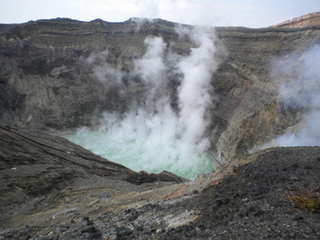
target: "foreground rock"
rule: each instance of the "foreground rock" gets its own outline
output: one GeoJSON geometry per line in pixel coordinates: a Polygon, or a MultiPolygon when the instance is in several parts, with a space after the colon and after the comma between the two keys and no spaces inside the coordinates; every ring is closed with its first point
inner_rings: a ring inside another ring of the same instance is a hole
{"type": "MultiPolygon", "coordinates": [[[[17,228],[6,225],[7,230],[1,232],[2,239],[146,239],[294,239],[319,239],[320,217],[320,212],[312,213],[295,208],[295,204],[286,197],[289,192],[289,187],[293,190],[314,185],[320,187],[320,147],[296,147],[294,148],[278,148],[270,149],[248,156],[240,161],[240,166],[230,168],[227,175],[218,182],[213,182],[202,191],[200,186],[198,191],[194,187],[192,192],[185,192],[172,198],[172,193],[182,188],[192,186],[197,179],[188,183],[163,187],[154,190],[132,189],[132,192],[117,195],[107,187],[100,192],[96,189],[86,190],[87,196],[79,190],[73,190],[65,191],[63,200],[59,206],[52,207],[46,211],[37,212],[23,220],[25,224],[17,228]]],[[[314,193],[320,199],[319,189],[314,193]]]]}
{"type": "Polygon", "coordinates": [[[0,216],[1,228],[5,228],[30,224],[27,219],[30,215],[43,212],[58,206],[64,201],[75,204],[79,201],[89,200],[85,197],[81,200],[81,196],[86,196],[92,192],[101,194],[106,198],[116,195],[134,191],[151,189],[170,184],[185,182],[186,180],[175,175],[165,171],[159,174],[149,174],[145,172],[137,173],[121,165],[107,160],[79,146],[74,144],[63,138],[41,132],[29,131],[0,125],[0,205],[2,214],[0,216]],[[65,197],[71,195],[68,200],[65,197]],[[78,200],[72,201],[73,197],[78,200]]]}

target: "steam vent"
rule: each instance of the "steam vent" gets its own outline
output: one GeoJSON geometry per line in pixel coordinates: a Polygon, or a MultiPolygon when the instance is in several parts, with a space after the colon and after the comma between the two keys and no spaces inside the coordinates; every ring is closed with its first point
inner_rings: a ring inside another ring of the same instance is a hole
{"type": "Polygon", "coordinates": [[[63,18],[33,21],[22,24],[0,24],[0,239],[218,239],[320,239],[320,13],[313,13],[266,28],[254,29],[242,27],[206,27],[186,25],[159,19],[144,19],[134,18],[118,23],[107,22],[100,19],[84,22],[63,18]]]}

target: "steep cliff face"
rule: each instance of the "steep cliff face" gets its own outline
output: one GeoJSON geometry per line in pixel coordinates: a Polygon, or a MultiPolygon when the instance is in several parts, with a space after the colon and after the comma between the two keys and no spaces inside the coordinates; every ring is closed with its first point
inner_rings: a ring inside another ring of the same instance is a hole
{"type": "Polygon", "coordinates": [[[1,25],[1,53],[0,57],[1,67],[1,111],[1,121],[8,124],[23,125],[40,128],[52,128],[59,129],[91,124],[91,117],[93,112],[124,110],[131,95],[143,90],[143,85],[132,86],[126,85],[126,78],[130,78],[130,72],[133,59],[140,57],[145,51],[146,47],[144,43],[145,38],[149,36],[160,36],[169,44],[179,43],[171,48],[180,53],[189,51],[191,44],[183,42],[174,30],[175,24],[163,21],[147,22],[136,22],[132,20],[122,23],[109,23],[97,20],[88,23],[75,21],[67,19],[58,19],[33,22],[20,25],[1,25]],[[107,76],[108,83],[101,81],[100,76],[94,72],[98,68],[112,69],[124,72],[123,82],[117,85],[115,76],[107,76]]]}
{"type": "MultiPolygon", "coordinates": [[[[44,129],[65,129],[91,124],[103,111],[116,112],[124,112],[132,101],[143,97],[146,86],[132,74],[134,60],[141,57],[146,51],[145,39],[150,36],[161,36],[170,51],[181,56],[189,54],[191,48],[195,46],[188,37],[180,37],[176,30],[180,25],[162,20],[147,21],[134,19],[121,23],[111,23],[98,20],[83,22],[67,19],[56,19],[52,20],[44,20],[17,25],[0,25],[0,123],[44,129]],[[102,69],[103,79],[97,73],[97,68],[102,69]]],[[[289,127],[299,122],[303,116],[304,108],[292,110],[284,108],[279,93],[279,86],[293,76],[275,70],[274,61],[294,53],[300,56],[309,48],[320,43],[320,26],[291,29],[281,28],[250,29],[244,28],[216,28],[216,43],[219,66],[217,71],[213,73],[211,83],[214,88],[215,100],[215,108],[210,111],[212,122],[207,134],[211,136],[212,149],[219,152],[226,159],[241,155],[253,148],[266,142],[285,131],[289,127]]],[[[173,107],[175,108],[175,94],[180,79],[173,73],[167,82],[173,107]]],[[[182,26],[188,29],[192,26],[182,26]]],[[[296,62],[301,61],[296,57],[296,62]]]]}
{"type": "MultiPolygon", "coordinates": [[[[296,84],[303,81],[306,69],[302,69],[304,52],[312,46],[319,44],[320,30],[319,26],[315,27],[294,29],[281,29],[277,28],[261,29],[238,29],[235,31],[226,32],[217,30],[218,34],[229,51],[229,58],[220,68],[215,78],[217,83],[216,90],[220,95],[220,100],[216,110],[219,119],[223,116],[223,121],[226,125],[222,133],[217,136],[219,139],[217,145],[218,151],[228,159],[236,156],[240,156],[249,150],[264,143],[277,136],[282,134],[290,126],[294,125],[300,121],[307,110],[303,107],[291,108],[285,107],[281,87],[285,84],[289,85],[293,82],[301,89],[303,84],[296,84]],[[284,70],[287,66],[288,70],[295,68],[297,72],[284,70]],[[282,60],[285,63],[279,64],[282,60]]],[[[316,93],[319,89],[313,89],[316,93]]]]}

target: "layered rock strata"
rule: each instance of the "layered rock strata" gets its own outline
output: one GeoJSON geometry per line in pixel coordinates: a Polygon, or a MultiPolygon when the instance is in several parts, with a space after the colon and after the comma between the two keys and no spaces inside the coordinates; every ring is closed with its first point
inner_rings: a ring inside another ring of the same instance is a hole
{"type": "MultiPolygon", "coordinates": [[[[0,56],[0,119],[2,123],[33,128],[47,129],[67,129],[85,125],[89,126],[104,112],[125,112],[132,101],[142,97],[145,87],[138,79],[132,79],[133,60],[142,56],[146,50],[144,40],[149,36],[161,36],[167,45],[169,50],[179,55],[187,55],[194,45],[188,37],[181,38],[176,30],[180,25],[162,20],[147,20],[131,19],[122,23],[110,23],[98,19],[90,22],[83,22],[67,19],[52,19],[13,25],[1,25],[0,56]],[[115,76],[107,78],[107,82],[100,81],[94,71],[96,67],[115,69],[122,72],[121,84],[109,84],[116,81],[115,76]]],[[[303,108],[293,111],[283,108],[279,93],[280,84],[292,77],[276,70],[273,63],[282,57],[287,57],[292,53],[301,56],[307,49],[320,43],[320,29],[318,25],[301,28],[276,28],[252,29],[236,27],[219,27],[215,29],[216,35],[217,59],[219,67],[212,77],[211,83],[215,90],[215,108],[210,111],[212,126],[207,133],[211,136],[212,150],[217,152],[225,159],[230,159],[235,156],[239,156],[281,134],[289,127],[299,122],[303,116],[303,108]]],[[[172,106],[175,106],[175,90],[180,81],[173,74],[168,83],[172,98],[172,106]]],[[[301,75],[297,74],[294,78],[301,79],[301,75]]],[[[295,61],[299,62],[298,56],[295,61]]]]}

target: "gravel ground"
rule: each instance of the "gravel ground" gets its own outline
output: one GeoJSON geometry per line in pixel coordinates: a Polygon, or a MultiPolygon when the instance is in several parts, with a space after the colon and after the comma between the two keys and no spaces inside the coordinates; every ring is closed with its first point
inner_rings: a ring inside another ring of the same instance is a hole
{"type": "Polygon", "coordinates": [[[234,170],[234,174],[225,178],[218,184],[207,187],[201,192],[195,191],[179,198],[147,201],[142,204],[131,205],[126,208],[105,210],[100,206],[89,214],[85,215],[73,209],[65,213],[37,224],[14,230],[7,231],[0,234],[0,239],[152,239],[320,239],[320,212],[313,213],[298,209],[293,202],[286,198],[286,193],[289,193],[289,187],[294,190],[303,186],[307,187],[311,185],[320,186],[320,147],[296,147],[294,148],[274,148],[267,151],[252,163],[242,165],[234,170]]]}

